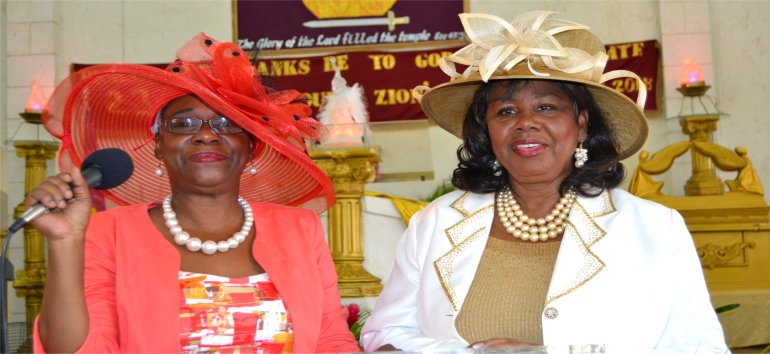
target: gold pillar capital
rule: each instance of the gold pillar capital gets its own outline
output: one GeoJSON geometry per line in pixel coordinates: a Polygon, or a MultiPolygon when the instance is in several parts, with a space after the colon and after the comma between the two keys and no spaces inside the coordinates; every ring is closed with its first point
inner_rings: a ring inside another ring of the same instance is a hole
{"type": "Polygon", "coordinates": [[[39,267],[37,268],[24,269],[16,271],[16,278],[13,283],[14,288],[16,289],[16,293],[18,297],[42,296],[45,283],[46,271],[45,267],[39,267]]]}
{"type": "Polygon", "coordinates": [[[18,158],[25,158],[29,161],[30,159],[35,160],[41,160],[44,162],[55,157],[60,145],[56,142],[48,141],[29,141],[25,140],[23,141],[15,141],[14,144],[18,158]]]}
{"type": "Polygon", "coordinates": [[[314,150],[310,150],[310,155],[317,165],[329,175],[334,184],[337,203],[329,209],[328,216],[329,238],[328,242],[338,276],[338,288],[342,297],[353,297],[378,296],[382,289],[380,279],[370,274],[363,266],[363,235],[361,199],[363,195],[366,183],[372,182],[376,175],[376,168],[380,160],[379,147],[357,147],[314,150]]]}
{"type": "MultiPolygon", "coordinates": [[[[724,186],[721,180],[716,176],[714,164],[710,157],[705,155],[696,149],[690,149],[692,162],[692,174],[685,185],[685,195],[721,195],[724,191],[724,186]]],[[[715,114],[707,114],[703,115],[693,115],[680,118],[680,124],[683,133],[688,135],[691,143],[700,142],[711,142],[713,132],[717,130],[717,123],[719,119],[719,115],[715,114]]]]}
{"type": "Polygon", "coordinates": [[[713,132],[717,130],[717,123],[719,120],[719,115],[694,115],[692,116],[685,116],[680,119],[680,125],[682,128],[682,132],[690,137],[690,141],[711,141],[711,136],[713,132]]]}
{"type": "Polygon", "coordinates": [[[362,147],[364,148],[334,149],[314,150],[310,151],[310,155],[317,165],[327,173],[334,183],[337,196],[346,195],[353,195],[360,198],[364,192],[364,187],[366,183],[373,182],[376,175],[376,166],[381,162],[379,148],[375,147],[362,147]]]}

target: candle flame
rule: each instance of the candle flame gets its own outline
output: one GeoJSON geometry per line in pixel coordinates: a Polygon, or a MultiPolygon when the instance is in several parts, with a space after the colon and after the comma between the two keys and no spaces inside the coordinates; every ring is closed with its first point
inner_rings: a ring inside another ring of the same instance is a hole
{"type": "Polygon", "coordinates": [[[681,74],[680,79],[681,86],[689,86],[704,85],[705,83],[702,72],[698,64],[693,62],[691,59],[685,59],[682,64],[681,74]]]}
{"type": "Polygon", "coordinates": [[[39,78],[40,77],[36,76],[31,85],[28,99],[25,108],[25,112],[42,112],[47,102],[47,98],[43,92],[39,82],[39,78]]]}

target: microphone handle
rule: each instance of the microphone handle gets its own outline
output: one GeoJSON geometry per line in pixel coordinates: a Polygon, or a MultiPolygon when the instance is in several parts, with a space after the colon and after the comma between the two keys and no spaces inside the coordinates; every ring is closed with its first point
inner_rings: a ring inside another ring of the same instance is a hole
{"type": "Polygon", "coordinates": [[[8,229],[8,234],[13,234],[25,225],[25,224],[46,213],[50,210],[38,202],[30,207],[17,219],[14,222],[8,229]]]}
{"type": "Polygon", "coordinates": [[[98,165],[93,165],[81,171],[81,173],[87,183],[89,188],[93,188],[97,187],[101,185],[103,175],[101,170],[98,165]]]}
{"type": "MultiPolygon", "coordinates": [[[[28,208],[18,219],[16,219],[8,229],[8,235],[13,234],[23,227],[27,223],[48,212],[50,210],[38,202],[28,208]]],[[[91,166],[81,172],[89,187],[98,186],[101,182],[102,178],[102,174],[98,166],[91,166]]]]}

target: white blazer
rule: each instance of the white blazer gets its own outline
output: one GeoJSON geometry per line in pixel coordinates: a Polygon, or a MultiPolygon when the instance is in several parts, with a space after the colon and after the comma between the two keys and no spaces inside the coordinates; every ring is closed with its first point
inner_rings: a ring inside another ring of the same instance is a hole
{"type": "MultiPolygon", "coordinates": [[[[692,239],[681,216],[674,210],[634,196],[620,189],[613,189],[593,198],[578,197],[569,217],[543,308],[542,320],[544,344],[558,351],[569,351],[569,346],[597,346],[611,353],[659,351],[669,353],[728,353],[720,324],[712,306],[692,239]]],[[[455,191],[440,198],[413,216],[398,246],[394,268],[387,283],[362,331],[361,341],[368,352],[388,343],[406,351],[444,350],[465,347],[469,344],[456,332],[455,321],[466,297],[487,242],[494,213],[494,195],[455,191]]],[[[511,274],[511,278],[526,277],[526,274],[511,274]]]]}

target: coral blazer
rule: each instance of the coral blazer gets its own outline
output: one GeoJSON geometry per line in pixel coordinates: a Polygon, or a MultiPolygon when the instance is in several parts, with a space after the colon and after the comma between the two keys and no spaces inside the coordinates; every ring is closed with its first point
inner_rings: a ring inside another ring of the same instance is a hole
{"type": "MultiPolygon", "coordinates": [[[[144,204],[111,209],[97,214],[91,218],[86,235],[85,256],[85,291],[90,321],[89,334],[78,352],[181,352],[179,316],[181,297],[178,275],[180,268],[180,254],[153,225],[147,210],[156,204],[144,204]]],[[[313,212],[303,209],[264,203],[251,203],[255,218],[256,237],[252,249],[253,257],[266,271],[278,290],[293,318],[294,338],[294,352],[357,352],[359,348],[347,326],[347,310],[341,305],[337,285],[337,277],[320,221],[313,212]]],[[[36,323],[34,339],[34,352],[43,352],[36,323]]]]}

